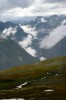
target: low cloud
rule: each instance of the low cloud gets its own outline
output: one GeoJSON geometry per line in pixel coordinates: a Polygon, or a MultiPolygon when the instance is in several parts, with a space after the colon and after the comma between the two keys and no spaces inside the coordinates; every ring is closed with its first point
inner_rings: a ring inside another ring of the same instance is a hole
{"type": "Polygon", "coordinates": [[[10,27],[9,28],[5,28],[3,32],[1,33],[0,37],[2,38],[6,38],[11,35],[13,35],[14,36],[17,31],[17,27],[14,28],[10,27]]]}
{"type": "Polygon", "coordinates": [[[65,37],[66,37],[66,26],[65,25],[61,25],[55,29],[51,32],[50,33],[50,34],[44,37],[41,41],[39,45],[40,48],[49,49],[51,49],[53,47],[58,43],[65,37]]]}
{"type": "Polygon", "coordinates": [[[32,43],[32,41],[33,37],[30,35],[29,35],[21,41],[19,41],[19,45],[23,48],[31,55],[34,57],[38,56],[37,55],[37,51],[33,48],[31,47],[32,43]]]}
{"type": "Polygon", "coordinates": [[[46,58],[42,57],[40,57],[40,61],[46,60],[46,58]]]}
{"type": "Polygon", "coordinates": [[[36,30],[35,32],[35,26],[34,28],[28,25],[24,26],[20,26],[24,31],[25,32],[33,36],[33,37],[37,37],[37,33],[38,34],[36,30]]]}
{"type": "Polygon", "coordinates": [[[29,35],[21,41],[19,41],[19,45],[25,49],[26,48],[31,45],[32,45],[32,37],[33,36],[29,35]]]}
{"type": "Polygon", "coordinates": [[[34,49],[30,47],[29,47],[25,50],[34,57],[36,57],[37,53],[38,52],[34,49]]]}

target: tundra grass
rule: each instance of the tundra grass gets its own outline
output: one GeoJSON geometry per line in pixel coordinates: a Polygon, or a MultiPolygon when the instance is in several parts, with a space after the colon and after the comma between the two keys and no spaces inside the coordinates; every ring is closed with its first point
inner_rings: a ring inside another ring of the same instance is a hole
{"type": "Polygon", "coordinates": [[[35,100],[60,100],[58,99],[62,100],[66,100],[66,57],[59,57],[61,58],[48,59],[50,60],[43,61],[35,64],[24,66],[15,67],[7,70],[0,71],[0,98],[25,98],[27,100],[31,100],[32,97],[35,100]],[[27,82],[27,85],[24,86],[20,89],[16,89],[17,86],[24,83],[25,82],[27,82]],[[48,89],[52,89],[55,91],[51,92],[46,92],[44,91],[48,89]]]}

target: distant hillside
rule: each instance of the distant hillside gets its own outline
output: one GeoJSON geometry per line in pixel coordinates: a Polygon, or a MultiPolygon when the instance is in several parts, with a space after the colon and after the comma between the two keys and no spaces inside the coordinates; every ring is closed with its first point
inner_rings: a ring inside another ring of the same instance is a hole
{"type": "Polygon", "coordinates": [[[29,54],[15,42],[13,40],[7,39],[1,39],[0,42],[0,69],[5,69],[10,68],[15,66],[19,66],[27,64],[34,63],[38,60],[37,59],[33,57],[29,54]]]}

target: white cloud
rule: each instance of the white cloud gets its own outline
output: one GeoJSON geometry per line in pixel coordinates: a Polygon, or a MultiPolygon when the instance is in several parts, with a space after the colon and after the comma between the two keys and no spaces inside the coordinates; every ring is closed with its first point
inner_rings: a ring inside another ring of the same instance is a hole
{"type": "MultiPolygon", "coordinates": [[[[63,2],[60,2],[58,3],[58,1],[55,1],[56,2],[50,3],[50,1],[46,2],[46,0],[33,0],[33,1],[31,0],[31,3],[30,3],[31,5],[28,4],[29,6],[26,5],[27,1],[25,1],[25,4],[24,3],[25,7],[22,7],[20,3],[22,1],[20,0],[20,2],[18,2],[18,4],[15,2],[16,5],[17,5],[12,7],[10,4],[12,3],[10,1],[8,5],[10,5],[11,6],[11,9],[7,9],[7,11],[3,11],[3,12],[1,12],[1,17],[3,19],[7,18],[7,19],[12,18],[13,19],[13,18],[24,17],[24,16],[47,16],[48,15],[58,14],[58,15],[65,14],[66,15],[66,3],[64,3],[64,1],[63,2]]],[[[8,7],[10,8],[9,6],[8,7]]],[[[13,1],[14,1],[14,0],[13,1]]],[[[30,0],[29,1],[30,1],[30,0]]],[[[66,2],[66,1],[65,2],[66,2]]],[[[13,4],[12,4],[13,5],[13,4]]],[[[22,4],[23,5],[23,4],[22,4]]],[[[4,8],[4,7],[3,7],[4,8]]],[[[6,8],[6,7],[5,8],[6,8]]]]}
{"type": "Polygon", "coordinates": [[[36,57],[37,53],[36,50],[30,47],[29,46],[26,50],[28,53],[35,57],[36,57]]]}
{"type": "Polygon", "coordinates": [[[33,36],[29,35],[21,41],[19,41],[19,45],[23,48],[31,55],[34,57],[38,56],[37,55],[37,52],[34,48],[30,47],[28,47],[32,45],[32,37],[33,36]]]}
{"type": "Polygon", "coordinates": [[[44,37],[40,43],[40,48],[49,49],[50,49],[56,45],[58,43],[65,37],[66,37],[66,26],[65,25],[61,25],[55,29],[51,32],[50,33],[50,34],[44,37]]]}
{"type": "Polygon", "coordinates": [[[29,35],[21,41],[19,41],[19,45],[25,49],[26,48],[30,45],[32,44],[32,37],[33,36],[29,35]]]}
{"type": "Polygon", "coordinates": [[[45,2],[54,3],[64,3],[66,0],[44,0],[45,2]]]}
{"type": "Polygon", "coordinates": [[[14,8],[10,10],[6,11],[6,13],[3,13],[2,16],[11,17],[15,17],[13,18],[19,17],[26,16],[28,12],[29,13],[31,11],[27,10],[27,8],[16,7],[18,8],[14,8]]]}
{"type": "Polygon", "coordinates": [[[37,31],[35,31],[35,26],[33,29],[31,26],[27,25],[25,26],[20,26],[24,31],[25,32],[30,34],[34,37],[37,37],[37,31]]]}
{"type": "Polygon", "coordinates": [[[41,17],[41,22],[47,22],[47,20],[45,18],[41,17]]]}
{"type": "Polygon", "coordinates": [[[40,61],[46,60],[46,58],[42,57],[40,57],[40,61]]]}
{"type": "Polygon", "coordinates": [[[17,31],[17,27],[14,28],[10,27],[9,28],[5,28],[1,35],[2,38],[6,38],[12,34],[14,36],[17,31]]]}
{"type": "Polygon", "coordinates": [[[3,11],[9,10],[13,8],[19,7],[26,8],[24,7],[29,7],[34,1],[35,0],[0,0],[0,10],[3,11]]]}

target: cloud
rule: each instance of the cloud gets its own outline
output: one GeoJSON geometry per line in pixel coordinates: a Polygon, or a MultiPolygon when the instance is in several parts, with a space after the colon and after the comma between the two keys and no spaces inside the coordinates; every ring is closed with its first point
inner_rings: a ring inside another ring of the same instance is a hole
{"type": "Polygon", "coordinates": [[[40,57],[40,61],[46,60],[46,58],[42,57],[40,57]]]}
{"type": "Polygon", "coordinates": [[[28,25],[24,26],[20,26],[24,31],[25,32],[33,36],[33,37],[37,37],[37,30],[36,32],[35,27],[32,27],[28,25]]]}
{"type": "Polygon", "coordinates": [[[11,9],[18,7],[20,7],[24,8],[29,6],[35,1],[31,0],[0,0],[0,12],[2,10],[3,11],[11,9]]]}
{"type": "Polygon", "coordinates": [[[3,32],[1,33],[0,37],[2,38],[6,38],[11,35],[13,35],[14,36],[17,31],[17,27],[14,28],[10,27],[9,28],[5,28],[3,32]]]}
{"type": "Polygon", "coordinates": [[[15,6],[20,7],[24,8],[29,6],[35,1],[31,0],[9,0],[9,2],[11,5],[17,7],[15,6]]]}
{"type": "Polygon", "coordinates": [[[34,49],[30,47],[29,47],[25,50],[34,57],[36,57],[37,53],[38,52],[34,49]]]}
{"type": "MultiPolygon", "coordinates": [[[[16,9],[21,8],[23,10],[21,11],[22,10],[18,10],[20,12],[22,12],[25,7],[26,8],[27,8],[33,4],[34,0],[0,0],[0,20],[6,20],[13,19],[13,18],[15,14],[16,18],[19,16],[16,16],[16,11],[17,11],[16,9]],[[14,10],[14,14],[13,11],[13,9],[14,10]],[[11,10],[12,12],[10,12],[11,10]],[[12,16],[11,17],[11,15],[12,15],[12,16]]],[[[19,15],[19,13],[17,12],[18,14],[17,15],[19,15]]],[[[23,14],[23,16],[24,16],[24,15],[23,14]]]]}
{"type": "Polygon", "coordinates": [[[29,35],[21,41],[20,40],[18,44],[23,48],[31,55],[34,57],[38,56],[37,55],[37,52],[34,48],[30,47],[32,44],[32,37],[33,36],[29,35]]]}
{"type": "Polygon", "coordinates": [[[55,29],[51,32],[50,33],[49,35],[45,36],[42,40],[39,45],[40,48],[49,49],[50,49],[56,45],[58,43],[65,37],[66,37],[66,26],[65,25],[61,25],[55,29]]]}
{"type": "Polygon", "coordinates": [[[44,0],[44,2],[53,3],[62,3],[60,2],[65,3],[66,1],[66,0],[44,0]]]}
{"type": "Polygon", "coordinates": [[[1,14],[1,16],[0,20],[5,20],[12,19],[10,20],[15,19],[16,19],[20,17],[31,16],[35,15],[32,13],[32,9],[34,9],[32,7],[26,8],[17,7],[6,11],[1,14]]]}
{"type": "Polygon", "coordinates": [[[65,14],[66,16],[66,0],[1,0],[0,3],[0,15],[1,19],[0,17],[1,20],[8,19],[12,19],[20,17],[29,16],[46,16],[55,14],[62,15],[60,14],[65,14]]]}
{"type": "Polygon", "coordinates": [[[19,41],[19,45],[25,49],[30,45],[32,44],[32,37],[33,36],[29,35],[21,41],[19,41]]]}

